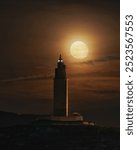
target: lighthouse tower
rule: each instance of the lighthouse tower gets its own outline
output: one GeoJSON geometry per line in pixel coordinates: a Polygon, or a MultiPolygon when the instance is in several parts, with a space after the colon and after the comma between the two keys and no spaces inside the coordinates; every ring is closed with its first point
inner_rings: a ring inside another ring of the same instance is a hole
{"type": "Polygon", "coordinates": [[[68,115],[68,80],[66,74],[66,67],[60,54],[57,64],[57,67],[55,69],[54,86],[54,109],[53,107],[54,111],[54,116],[62,116],[67,117],[68,115]]]}

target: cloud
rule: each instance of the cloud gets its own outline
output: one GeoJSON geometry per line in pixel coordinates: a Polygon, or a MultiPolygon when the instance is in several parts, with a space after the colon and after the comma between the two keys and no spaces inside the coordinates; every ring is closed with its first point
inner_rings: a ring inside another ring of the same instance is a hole
{"type": "MultiPolygon", "coordinates": [[[[81,65],[82,64],[90,64],[88,65],[92,64],[90,65],[95,65],[99,63],[103,63],[115,61],[120,61],[120,56],[118,55],[108,55],[108,56],[97,58],[99,59],[89,60],[80,62],[81,65]]],[[[77,63],[75,64],[79,64],[79,62],[77,63]]]]}
{"type": "Polygon", "coordinates": [[[111,90],[107,89],[103,90],[104,89],[100,90],[102,89],[95,89],[97,90],[92,89],[88,89],[88,91],[89,91],[96,94],[119,94],[119,89],[113,90],[109,89],[111,90]]]}
{"type": "Polygon", "coordinates": [[[116,70],[117,71],[103,71],[103,72],[101,71],[97,71],[85,73],[84,72],[82,73],[69,74],[69,77],[75,77],[73,78],[84,77],[90,78],[93,77],[91,78],[96,77],[102,77],[100,78],[107,77],[120,77],[120,71],[116,70]]]}
{"type": "Polygon", "coordinates": [[[34,96],[28,97],[20,97],[10,96],[4,95],[6,96],[1,96],[0,106],[0,110],[4,110],[12,112],[21,113],[38,114],[42,113],[40,114],[47,114],[52,113],[52,100],[45,97],[32,97],[34,96]]]}
{"type": "Polygon", "coordinates": [[[21,81],[33,80],[46,79],[50,79],[53,77],[50,75],[34,75],[30,76],[22,76],[14,78],[8,79],[6,79],[0,80],[0,82],[8,82],[21,81]]]}

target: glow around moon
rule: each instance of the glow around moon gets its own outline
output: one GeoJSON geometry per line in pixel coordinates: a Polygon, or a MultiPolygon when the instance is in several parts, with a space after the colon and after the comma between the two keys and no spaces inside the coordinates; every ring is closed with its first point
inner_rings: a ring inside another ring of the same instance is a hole
{"type": "Polygon", "coordinates": [[[72,44],[70,48],[70,52],[73,57],[77,59],[83,59],[87,57],[88,55],[88,47],[84,42],[80,41],[76,41],[73,43],[72,44]]]}

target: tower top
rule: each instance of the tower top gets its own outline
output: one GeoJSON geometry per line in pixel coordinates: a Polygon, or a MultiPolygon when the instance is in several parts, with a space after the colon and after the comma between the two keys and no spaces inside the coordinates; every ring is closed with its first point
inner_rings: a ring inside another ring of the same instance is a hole
{"type": "Polygon", "coordinates": [[[66,67],[61,56],[61,55],[60,53],[59,58],[57,63],[57,67],[55,69],[55,79],[58,79],[56,78],[61,79],[66,79],[66,70],[65,69],[66,67]]]}
{"type": "Polygon", "coordinates": [[[61,61],[62,59],[61,54],[60,53],[59,58],[61,61]]]}
{"type": "Polygon", "coordinates": [[[63,62],[63,60],[60,53],[59,57],[58,62],[63,62]]]}

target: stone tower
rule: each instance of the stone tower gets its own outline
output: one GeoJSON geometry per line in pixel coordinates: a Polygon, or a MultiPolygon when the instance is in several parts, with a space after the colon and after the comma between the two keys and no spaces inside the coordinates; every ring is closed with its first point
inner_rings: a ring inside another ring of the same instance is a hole
{"type": "Polygon", "coordinates": [[[54,116],[66,116],[67,118],[68,114],[68,80],[66,74],[66,67],[60,54],[57,64],[57,67],[55,69],[54,86],[54,116]]]}

